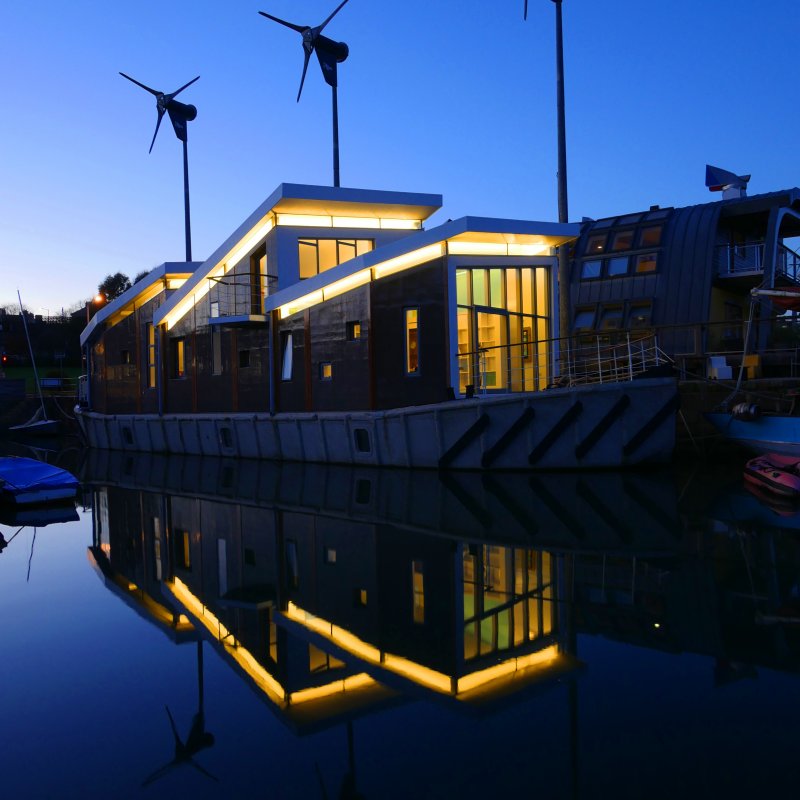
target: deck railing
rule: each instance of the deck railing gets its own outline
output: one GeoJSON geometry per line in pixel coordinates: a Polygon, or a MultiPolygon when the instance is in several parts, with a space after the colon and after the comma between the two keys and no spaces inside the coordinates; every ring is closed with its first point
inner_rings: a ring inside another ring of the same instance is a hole
{"type": "MultiPolygon", "coordinates": [[[[718,273],[723,276],[732,276],[750,273],[762,273],[765,267],[765,242],[760,242],[735,245],[722,245],[716,248],[716,261],[718,273]]],[[[794,282],[800,282],[800,254],[783,244],[779,242],[775,269],[776,275],[783,276],[794,282]]]]}
{"type": "Polygon", "coordinates": [[[458,354],[461,389],[467,394],[510,393],[576,385],[629,381],[656,367],[672,362],[659,347],[655,336],[634,332],[619,333],[613,339],[608,335],[587,335],[495,346],[458,354]]]}
{"type": "Polygon", "coordinates": [[[212,317],[238,317],[264,314],[264,298],[275,291],[277,287],[277,277],[266,273],[248,274],[230,274],[223,276],[209,278],[209,302],[212,317]]]}

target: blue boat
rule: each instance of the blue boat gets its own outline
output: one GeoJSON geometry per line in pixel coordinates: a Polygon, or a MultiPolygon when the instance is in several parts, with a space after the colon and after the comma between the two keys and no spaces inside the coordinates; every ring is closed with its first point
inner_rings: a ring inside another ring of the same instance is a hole
{"type": "Polygon", "coordinates": [[[78,484],[77,478],[67,471],[34,459],[13,457],[0,457],[0,503],[19,505],[43,504],[70,499],[76,496],[78,484]]]}
{"type": "Polygon", "coordinates": [[[737,406],[730,412],[712,412],[705,414],[706,418],[728,439],[758,454],[775,453],[800,457],[800,416],[789,415],[748,413],[737,413],[737,406]]]}

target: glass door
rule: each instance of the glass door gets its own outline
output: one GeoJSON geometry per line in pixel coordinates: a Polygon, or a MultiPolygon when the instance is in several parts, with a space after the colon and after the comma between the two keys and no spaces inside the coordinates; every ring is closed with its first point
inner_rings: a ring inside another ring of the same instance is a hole
{"type": "Polygon", "coordinates": [[[509,324],[508,313],[502,312],[476,309],[477,327],[476,343],[479,356],[477,365],[476,388],[483,391],[509,391],[509,371],[508,358],[509,324]]]}

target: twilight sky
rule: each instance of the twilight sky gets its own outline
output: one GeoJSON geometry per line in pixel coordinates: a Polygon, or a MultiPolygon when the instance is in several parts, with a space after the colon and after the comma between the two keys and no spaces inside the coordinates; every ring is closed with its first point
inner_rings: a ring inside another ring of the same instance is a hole
{"type": "MultiPolygon", "coordinates": [[[[121,271],[129,275],[184,256],[181,146],[165,116],[152,155],[147,152],[156,122],[155,98],[119,76],[120,70],[157,89],[170,93],[199,74],[202,78],[178,98],[199,108],[188,128],[194,258],[202,261],[282,182],[332,184],[331,96],[313,57],[300,104],[295,102],[303,61],[300,35],[257,15],[260,9],[300,24],[320,24],[339,0],[143,0],[126,4],[97,0],[43,1],[3,4],[0,14],[0,305],[16,303],[16,289],[33,313],[53,314],[91,296],[105,274],[121,271]]],[[[681,206],[720,198],[704,189],[705,163],[752,175],[750,195],[800,185],[797,149],[800,101],[795,91],[799,0],[563,0],[570,220],[629,212],[656,204],[681,206]]],[[[522,21],[523,0],[350,0],[324,32],[350,45],[350,58],[338,67],[342,186],[442,193],[445,206],[427,225],[466,215],[556,220],[556,162],[554,4],[548,0],[529,0],[529,21],[522,21]]]]}

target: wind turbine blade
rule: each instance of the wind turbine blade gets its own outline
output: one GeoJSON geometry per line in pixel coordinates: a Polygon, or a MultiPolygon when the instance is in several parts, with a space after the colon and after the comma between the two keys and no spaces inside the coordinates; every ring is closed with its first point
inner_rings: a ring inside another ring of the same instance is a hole
{"type": "Polygon", "coordinates": [[[257,12],[263,16],[285,26],[302,34],[308,26],[302,26],[286,21],[262,11],[257,12]]]}
{"type": "Polygon", "coordinates": [[[174,92],[167,96],[171,99],[175,98],[178,94],[198,80],[200,76],[198,75],[196,78],[190,81],[180,88],[174,92]]]}
{"type": "Polygon", "coordinates": [[[218,783],[218,778],[206,770],[198,764],[192,759],[189,759],[189,763],[197,770],[202,774],[218,783]]]}
{"type": "Polygon", "coordinates": [[[174,738],[176,741],[182,744],[181,740],[178,734],[174,720],[168,706],[165,706],[166,712],[167,712],[174,738]]]}
{"type": "Polygon", "coordinates": [[[327,25],[331,20],[341,9],[349,0],[344,0],[340,4],[328,17],[321,25],[316,28],[316,33],[321,33],[322,31],[327,25]]]}
{"type": "Polygon", "coordinates": [[[143,787],[147,786],[164,776],[177,766],[177,764],[174,760],[157,769],[145,778],[141,785],[143,787]]]}
{"type": "Polygon", "coordinates": [[[155,96],[157,96],[161,93],[149,87],[131,77],[125,73],[119,72],[120,75],[149,92],[155,96]]]}
{"type": "Polygon", "coordinates": [[[529,1],[525,0],[524,5],[524,20],[527,20],[528,6],[528,2],[529,1]]]}
{"type": "Polygon", "coordinates": [[[151,143],[149,150],[150,154],[152,151],[161,122],[164,115],[164,111],[159,108],[158,115],[157,124],[155,130],[151,143]]]}
{"type": "Polygon", "coordinates": [[[343,0],[340,4],[328,17],[321,25],[316,28],[316,33],[318,34],[322,32],[322,31],[332,19],[342,8],[350,0],[343,0]]]}
{"type": "Polygon", "coordinates": [[[300,86],[297,97],[297,102],[299,102],[303,87],[309,63],[311,53],[305,50],[305,57],[303,69],[300,86]]]}

